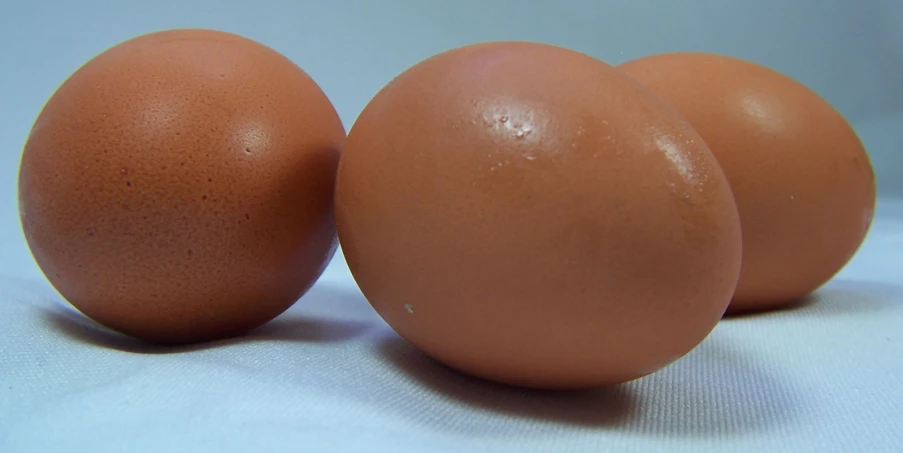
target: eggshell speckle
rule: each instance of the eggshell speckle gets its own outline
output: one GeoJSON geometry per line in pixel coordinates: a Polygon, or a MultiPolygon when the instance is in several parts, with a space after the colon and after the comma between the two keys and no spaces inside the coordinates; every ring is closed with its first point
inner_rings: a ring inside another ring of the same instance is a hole
{"type": "Polygon", "coordinates": [[[212,30],[169,30],[137,37],[116,45],[89,61],[62,84],[40,113],[27,140],[20,167],[19,194],[21,220],[25,236],[38,265],[59,293],[81,312],[112,329],[150,341],[168,343],[196,342],[241,334],[272,319],[293,304],[319,276],[336,249],[332,196],[336,165],[346,132],[329,100],[309,76],[289,60],[268,47],[236,35],[212,30]]]}
{"type": "Polygon", "coordinates": [[[338,232],[349,267],[367,299],[392,328],[426,354],[467,373],[511,385],[552,389],[594,387],[622,382],[648,374],[683,356],[706,338],[724,312],[734,288],[740,265],[740,230],[736,207],[722,172],[696,131],[665,103],[609,65],[577,52],[543,44],[519,42],[495,42],[462,47],[434,56],[402,73],[372,98],[352,128],[339,167],[336,198],[338,232]]]}
{"type": "Polygon", "coordinates": [[[792,303],[811,293],[830,279],[849,261],[863,242],[872,221],[876,199],[874,174],[866,151],[849,123],[827,102],[805,86],[787,76],[760,65],[735,58],[707,53],[670,53],[650,56],[622,64],[621,69],[666,99],[684,115],[705,140],[723,168],[731,184],[741,216],[743,240],[743,259],[740,280],[729,309],[731,313],[774,308],[792,303]]]}

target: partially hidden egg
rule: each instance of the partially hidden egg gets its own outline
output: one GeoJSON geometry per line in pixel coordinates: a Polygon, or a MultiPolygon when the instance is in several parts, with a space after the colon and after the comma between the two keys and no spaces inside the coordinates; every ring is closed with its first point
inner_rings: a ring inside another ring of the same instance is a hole
{"type": "Polygon", "coordinates": [[[531,42],[490,42],[456,48],[421,61],[392,80],[367,105],[352,127],[337,171],[336,216],[339,238],[350,270],[366,298],[393,330],[426,354],[451,367],[485,379],[517,386],[552,389],[583,388],[616,384],[649,374],[680,358],[706,338],[721,317],[733,291],[739,271],[741,248],[738,214],[727,181],[701,137],[670,106],[608,64],[572,50],[531,42]]]}
{"type": "Polygon", "coordinates": [[[869,157],[854,130],[841,114],[816,93],[792,78],[762,65],[736,58],[708,53],[682,52],[648,56],[624,63],[619,68],[663,97],[688,119],[716,156],[732,187],[741,217],[743,241],[743,257],[740,279],[728,312],[735,313],[776,308],[793,303],[815,291],[843,268],[864,241],[872,220],[876,201],[875,179],[869,157]]]}
{"type": "Polygon", "coordinates": [[[52,285],[74,307],[105,326],[143,340],[165,343],[187,343],[239,335],[272,319],[290,307],[316,281],[336,249],[333,203],[334,178],[345,130],[330,100],[304,71],[275,50],[241,36],[214,30],[178,29],[144,34],[109,48],[78,69],[55,92],[38,115],[24,148],[19,175],[19,204],[22,227],[35,260],[52,285]]]}

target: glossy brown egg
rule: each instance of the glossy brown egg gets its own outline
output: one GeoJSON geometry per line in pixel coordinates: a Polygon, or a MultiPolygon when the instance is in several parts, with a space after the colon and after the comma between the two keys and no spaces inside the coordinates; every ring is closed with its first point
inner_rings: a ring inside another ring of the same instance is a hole
{"type": "Polygon", "coordinates": [[[693,128],[656,96],[606,63],[576,52],[544,44],[521,42],[492,42],[454,49],[426,59],[398,76],[370,101],[352,128],[339,166],[336,199],[338,233],[347,262],[365,297],[392,328],[426,354],[458,370],[490,380],[525,387],[556,389],[602,386],[634,379],[652,372],[683,356],[705,339],[726,310],[741,264],[739,219],[728,184],[715,160],[693,128]]]}
{"type": "Polygon", "coordinates": [[[757,64],[730,57],[703,53],[673,53],[645,57],[620,65],[621,69],[665,98],[685,116],[705,140],[723,168],[731,184],[741,217],[744,248],[741,275],[729,312],[769,309],[789,304],[809,294],[832,278],[851,258],[863,242],[873,217],[876,198],[875,180],[869,158],[854,130],[834,108],[810,89],[787,76],[757,64]]]}
{"type": "Polygon", "coordinates": [[[315,282],[336,249],[332,194],[340,149],[345,139],[345,130],[329,99],[305,72],[274,50],[239,36],[211,30],[168,30],[134,38],[110,48],[81,67],[60,86],[37,117],[24,149],[19,176],[20,215],[25,236],[38,265],[58,292],[81,312],[102,324],[129,335],[153,342],[186,343],[239,335],[270,320],[288,308],[315,282]]]}

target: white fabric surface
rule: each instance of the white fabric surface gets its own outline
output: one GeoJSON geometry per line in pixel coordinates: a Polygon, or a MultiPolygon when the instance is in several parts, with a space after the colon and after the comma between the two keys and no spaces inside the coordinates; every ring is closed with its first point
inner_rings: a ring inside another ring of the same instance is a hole
{"type": "MultiPolygon", "coordinates": [[[[200,346],[172,349],[150,347],[103,331],[67,306],[32,268],[28,256],[6,253],[0,284],[0,452],[168,453],[173,452],[498,452],[778,452],[903,452],[903,201],[882,200],[869,239],[850,265],[809,303],[790,310],[724,320],[702,345],[682,360],[653,375],[615,389],[574,393],[537,393],[496,386],[458,375],[421,356],[392,333],[358,293],[341,258],[336,260],[313,290],[281,317],[247,337],[200,346]]],[[[21,240],[16,226],[5,226],[6,242],[21,240]]]]}

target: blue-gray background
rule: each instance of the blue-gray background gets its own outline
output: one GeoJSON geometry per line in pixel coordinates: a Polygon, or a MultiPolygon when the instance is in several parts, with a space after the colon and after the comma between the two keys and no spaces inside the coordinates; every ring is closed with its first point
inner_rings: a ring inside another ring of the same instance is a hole
{"type": "MultiPolygon", "coordinates": [[[[419,60],[452,47],[485,40],[516,39],[542,41],[579,50],[614,64],[648,54],[682,49],[719,52],[759,62],[797,78],[833,103],[855,126],[871,154],[883,197],[903,195],[903,179],[897,176],[903,169],[903,4],[898,0],[594,0],[445,1],[385,0],[242,0],[163,0],[136,2],[109,0],[0,0],[0,181],[0,226],[18,228],[14,183],[23,142],[32,122],[46,100],[69,74],[93,56],[119,41],[147,32],[174,27],[208,27],[235,32],[263,42],[290,57],[316,79],[335,104],[347,128],[367,102],[391,78],[419,60]]],[[[28,255],[20,235],[5,234],[0,249],[5,259],[1,269],[33,265],[10,257],[28,255]]]]}

